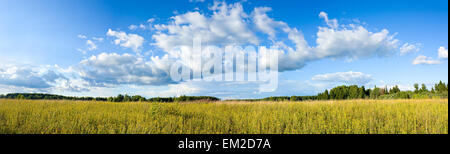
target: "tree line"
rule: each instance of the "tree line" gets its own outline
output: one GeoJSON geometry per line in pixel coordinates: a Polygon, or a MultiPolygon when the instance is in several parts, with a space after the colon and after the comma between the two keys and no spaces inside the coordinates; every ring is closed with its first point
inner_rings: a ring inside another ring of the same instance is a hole
{"type": "Polygon", "coordinates": [[[107,100],[109,102],[159,102],[163,103],[172,102],[179,102],[198,101],[219,101],[220,99],[215,97],[207,96],[190,96],[170,97],[160,97],[150,98],[146,99],[146,98],[139,95],[131,96],[127,95],[123,95],[119,94],[118,96],[114,97],[108,97],[107,100]]]}
{"type": "Polygon", "coordinates": [[[139,95],[130,96],[125,94],[125,95],[120,94],[114,97],[82,97],[64,96],[51,94],[33,93],[11,93],[4,95],[0,95],[0,99],[15,99],[38,100],[61,100],[84,101],[96,101],[119,102],[159,102],[164,103],[175,102],[198,101],[219,101],[220,99],[215,97],[205,96],[190,96],[170,97],[166,97],[146,98],[139,95]]]}
{"type": "Polygon", "coordinates": [[[348,86],[339,86],[334,88],[330,90],[325,90],[325,92],[317,94],[317,100],[334,100],[357,99],[404,99],[427,98],[448,98],[448,85],[441,81],[436,84],[429,90],[425,84],[422,84],[419,88],[419,84],[414,84],[414,91],[401,91],[398,85],[391,88],[383,87],[385,88],[376,87],[376,86],[372,89],[367,89],[363,86],[360,87],[356,85],[348,86]]]}
{"type": "Polygon", "coordinates": [[[50,94],[36,93],[9,93],[11,94],[1,95],[0,94],[0,98],[7,99],[18,99],[37,100],[67,100],[86,101],[106,101],[107,99],[108,98],[98,97],[78,97],[66,96],[50,94]]]}
{"type": "Polygon", "coordinates": [[[391,88],[386,87],[382,88],[376,86],[371,89],[366,89],[365,86],[359,86],[355,85],[347,86],[345,85],[336,87],[329,90],[325,90],[324,92],[319,94],[315,96],[287,96],[269,97],[261,99],[243,99],[231,100],[234,101],[295,101],[318,100],[336,100],[359,99],[409,99],[432,98],[448,98],[448,85],[441,81],[436,84],[429,90],[424,83],[420,87],[419,84],[414,84],[415,91],[401,91],[398,85],[391,88]]]}

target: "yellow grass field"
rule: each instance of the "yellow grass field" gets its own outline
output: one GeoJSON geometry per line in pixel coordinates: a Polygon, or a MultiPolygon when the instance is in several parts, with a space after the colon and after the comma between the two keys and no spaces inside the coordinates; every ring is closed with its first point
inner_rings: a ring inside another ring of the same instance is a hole
{"type": "Polygon", "coordinates": [[[0,100],[0,134],[448,134],[448,99],[427,99],[425,100],[362,100],[328,101],[290,102],[229,102],[207,103],[170,103],[166,104],[154,103],[119,103],[97,102],[54,101],[44,100],[0,100]]]}

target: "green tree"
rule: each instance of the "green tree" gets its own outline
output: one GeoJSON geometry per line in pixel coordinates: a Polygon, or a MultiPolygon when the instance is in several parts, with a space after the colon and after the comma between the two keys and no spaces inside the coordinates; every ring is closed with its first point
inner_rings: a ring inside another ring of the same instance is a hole
{"type": "Polygon", "coordinates": [[[366,91],[364,86],[360,87],[362,88],[358,88],[358,98],[363,99],[366,97],[366,93],[365,95],[366,91]]]}
{"type": "MultiPolygon", "coordinates": [[[[328,90],[324,90],[326,91],[323,93],[319,93],[318,95],[318,99],[321,100],[326,100],[330,99],[330,96],[328,90]]],[[[298,99],[300,98],[295,98],[298,99]]]]}
{"type": "Polygon", "coordinates": [[[17,97],[17,99],[22,100],[26,99],[25,98],[25,96],[21,94],[20,93],[17,97]]]}
{"type": "Polygon", "coordinates": [[[354,85],[352,87],[351,85],[348,89],[349,93],[348,96],[349,94],[349,99],[357,99],[359,95],[359,90],[358,86],[354,85]]]}
{"type": "Polygon", "coordinates": [[[428,90],[425,84],[422,84],[420,91],[421,92],[428,92],[428,90]]]}
{"type": "Polygon", "coordinates": [[[438,93],[448,93],[448,83],[447,85],[441,81],[437,84],[435,84],[435,91],[438,93]]]}
{"type": "Polygon", "coordinates": [[[118,95],[118,96],[114,98],[114,102],[123,102],[124,98],[125,97],[121,94],[118,95]]]}
{"type": "Polygon", "coordinates": [[[126,94],[123,99],[123,102],[131,102],[132,100],[132,98],[128,95],[126,94]]]}
{"type": "Polygon", "coordinates": [[[323,99],[324,98],[326,100],[330,99],[330,96],[328,90],[325,90],[324,95],[323,99]]]}
{"type": "Polygon", "coordinates": [[[381,89],[375,86],[373,90],[372,90],[370,94],[370,98],[375,99],[377,99],[380,95],[380,93],[381,89]]]}
{"type": "Polygon", "coordinates": [[[391,94],[395,94],[400,92],[401,91],[398,86],[399,85],[395,85],[389,92],[391,94]]]}
{"type": "Polygon", "coordinates": [[[415,88],[414,93],[418,93],[419,91],[419,84],[415,83],[414,86],[414,90],[415,88]]]}
{"type": "Polygon", "coordinates": [[[136,96],[132,96],[131,100],[134,102],[139,102],[137,101],[141,102],[145,101],[145,98],[139,95],[134,95],[136,96]]]}

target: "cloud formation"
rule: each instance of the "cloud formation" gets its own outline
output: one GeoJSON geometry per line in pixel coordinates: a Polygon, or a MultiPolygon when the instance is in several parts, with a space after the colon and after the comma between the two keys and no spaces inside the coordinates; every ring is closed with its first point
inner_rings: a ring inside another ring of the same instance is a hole
{"type": "Polygon", "coordinates": [[[371,75],[363,74],[365,73],[357,72],[350,71],[348,72],[341,72],[324,74],[314,75],[316,76],[312,77],[312,80],[319,81],[330,82],[334,82],[343,83],[351,85],[364,85],[372,81],[373,79],[371,75]]]}
{"type": "Polygon", "coordinates": [[[76,36],[79,38],[82,39],[86,39],[88,38],[84,35],[80,34],[76,36]]]}
{"type": "Polygon", "coordinates": [[[83,84],[79,81],[68,78],[68,76],[63,74],[69,70],[64,70],[56,66],[46,66],[36,67],[29,65],[16,65],[10,64],[5,66],[0,66],[0,85],[5,85],[17,87],[26,88],[36,89],[42,91],[58,90],[63,91],[74,91],[78,92],[87,90],[87,89],[79,87],[83,84]]]}
{"type": "MultiPolygon", "coordinates": [[[[389,56],[400,50],[398,46],[398,40],[385,29],[378,32],[372,32],[361,26],[353,25],[339,25],[338,20],[329,18],[327,13],[322,12],[318,15],[325,20],[327,27],[320,27],[317,33],[316,46],[309,46],[300,30],[296,28],[290,27],[287,23],[270,18],[267,14],[272,9],[268,7],[257,7],[250,13],[246,13],[240,3],[230,4],[223,2],[215,2],[213,6],[209,8],[213,15],[205,14],[197,11],[189,12],[171,17],[169,24],[158,24],[154,26],[157,31],[152,37],[155,41],[154,45],[173,56],[180,55],[170,51],[175,48],[181,46],[192,46],[193,38],[197,37],[201,38],[203,44],[220,46],[229,45],[263,45],[268,46],[275,45],[281,48],[275,51],[280,53],[279,60],[279,71],[290,71],[300,69],[309,62],[326,58],[337,59],[341,58],[353,60],[364,58],[389,56]]],[[[193,51],[185,50],[184,52],[189,52],[196,55],[193,51]]]]}
{"type": "Polygon", "coordinates": [[[219,45],[240,44],[247,44],[249,43],[255,45],[259,44],[258,38],[254,32],[250,29],[249,24],[245,17],[249,16],[244,11],[242,5],[239,3],[228,5],[225,3],[214,3],[216,4],[209,9],[214,12],[211,16],[207,16],[197,11],[193,12],[188,12],[184,14],[173,16],[169,24],[158,24],[154,26],[157,31],[152,37],[156,43],[153,44],[167,52],[172,50],[173,48],[181,46],[192,46],[193,38],[196,37],[201,37],[202,43],[207,44],[221,46],[219,45]]]}
{"type": "Polygon", "coordinates": [[[413,65],[432,65],[439,64],[442,63],[438,60],[434,60],[433,58],[422,55],[420,55],[413,60],[413,65]]]}
{"type": "Polygon", "coordinates": [[[332,28],[335,29],[337,29],[339,25],[338,26],[338,22],[337,19],[330,19],[328,18],[328,14],[324,12],[320,12],[319,17],[324,19],[327,25],[332,28]]]}
{"type": "Polygon", "coordinates": [[[107,36],[115,37],[114,43],[123,47],[130,48],[137,53],[142,46],[144,42],[144,38],[143,37],[136,34],[128,34],[124,32],[120,31],[114,31],[110,29],[108,29],[107,36]]]}
{"type": "Polygon", "coordinates": [[[96,50],[97,49],[97,45],[91,40],[87,40],[86,43],[87,47],[88,45],[88,49],[89,51],[96,50]]]}
{"type": "Polygon", "coordinates": [[[168,71],[171,63],[167,56],[161,58],[157,57],[152,57],[152,61],[146,61],[142,58],[137,56],[125,53],[126,54],[108,53],[102,53],[96,56],[93,56],[80,62],[77,70],[81,78],[89,82],[91,86],[98,86],[102,87],[107,86],[111,86],[123,84],[146,85],[161,85],[171,83],[170,78],[168,75],[168,71]]]}
{"type": "Polygon", "coordinates": [[[412,44],[406,43],[400,47],[400,55],[404,55],[409,53],[412,52],[418,52],[420,50],[419,46],[421,45],[419,44],[412,44]]]}
{"type": "Polygon", "coordinates": [[[447,49],[444,47],[440,47],[438,50],[438,56],[439,58],[448,59],[448,49],[447,49]]]}

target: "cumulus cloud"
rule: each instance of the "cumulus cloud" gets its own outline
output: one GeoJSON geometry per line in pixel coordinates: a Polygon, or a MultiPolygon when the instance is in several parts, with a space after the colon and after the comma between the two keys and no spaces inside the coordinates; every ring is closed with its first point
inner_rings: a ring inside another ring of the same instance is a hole
{"type": "Polygon", "coordinates": [[[442,63],[438,60],[434,60],[433,58],[422,55],[420,55],[413,60],[413,65],[432,65],[439,64],[442,63]]]}
{"type": "Polygon", "coordinates": [[[276,35],[276,28],[287,28],[287,24],[283,22],[279,21],[276,21],[268,16],[266,12],[272,11],[272,9],[268,7],[259,7],[255,8],[252,14],[252,19],[257,28],[261,31],[269,35],[273,40],[276,35]]]}
{"type": "MultiPolygon", "coordinates": [[[[155,41],[154,45],[158,47],[172,55],[172,49],[181,46],[192,46],[193,38],[198,37],[202,38],[202,43],[206,44],[219,46],[228,45],[259,45],[262,43],[267,46],[274,45],[280,46],[280,50],[272,50],[279,53],[279,71],[288,71],[300,69],[309,62],[326,58],[336,59],[339,58],[354,60],[362,58],[381,57],[392,55],[399,50],[398,40],[384,28],[378,32],[372,32],[361,26],[353,25],[343,25],[339,26],[338,20],[329,18],[327,13],[321,12],[318,16],[324,20],[328,27],[319,27],[316,42],[317,46],[310,46],[306,41],[301,31],[294,27],[290,27],[287,23],[270,18],[267,14],[272,9],[268,7],[256,7],[250,14],[246,13],[240,3],[230,4],[223,2],[215,2],[213,6],[209,8],[213,13],[210,16],[196,11],[174,16],[168,24],[158,24],[154,26],[156,33],[152,37],[155,41]],[[261,37],[264,33],[268,38],[261,37]]],[[[187,49],[186,52],[192,52],[187,49]]]]}
{"type": "Polygon", "coordinates": [[[413,61],[412,64],[415,65],[434,65],[443,63],[439,60],[440,59],[447,59],[448,57],[448,50],[444,47],[440,47],[438,50],[438,57],[439,59],[433,59],[433,58],[422,55],[417,56],[413,61]]]}
{"type": "Polygon", "coordinates": [[[87,37],[83,35],[83,38],[88,40],[86,40],[86,43],[85,43],[87,47],[83,49],[80,48],[76,49],[78,51],[82,53],[82,54],[86,54],[88,52],[86,51],[91,51],[99,49],[98,48],[98,47],[96,43],[97,42],[102,42],[103,40],[103,38],[94,37],[91,39],[87,39],[87,38],[87,37]]]}
{"type": "Polygon", "coordinates": [[[12,86],[42,91],[58,90],[63,91],[82,91],[87,89],[80,87],[81,83],[74,83],[67,77],[61,73],[65,71],[56,66],[41,66],[19,65],[5,65],[0,67],[0,85],[12,86]]]}
{"type": "Polygon", "coordinates": [[[381,57],[391,55],[398,50],[397,47],[398,40],[394,39],[392,35],[390,35],[388,30],[384,29],[379,32],[370,32],[366,29],[361,26],[351,29],[336,30],[328,28],[320,28],[316,42],[318,45],[315,52],[318,58],[348,58],[352,59],[365,58],[376,56],[380,56],[381,57]]]}
{"type": "Polygon", "coordinates": [[[158,85],[167,84],[171,82],[169,77],[168,72],[171,62],[168,58],[168,55],[161,58],[157,57],[152,57],[152,61],[145,61],[143,58],[128,54],[106,53],[102,53],[91,57],[80,62],[77,70],[78,70],[80,77],[89,82],[91,86],[104,86],[125,84],[148,85],[158,85]]]}
{"type": "Polygon", "coordinates": [[[210,10],[214,12],[211,16],[205,15],[199,12],[190,12],[172,17],[170,24],[160,24],[154,25],[156,32],[152,37],[156,42],[153,44],[167,52],[178,46],[192,46],[193,38],[197,36],[201,37],[204,44],[216,45],[218,46],[228,44],[245,44],[250,43],[255,45],[259,43],[259,40],[255,33],[250,29],[248,21],[246,20],[248,16],[244,11],[242,5],[239,3],[229,5],[225,3],[220,3],[216,2],[214,6],[210,7],[210,10]]]}
{"type": "Polygon", "coordinates": [[[130,48],[134,51],[139,51],[139,50],[142,46],[144,42],[144,38],[143,37],[136,34],[128,34],[124,32],[120,31],[114,31],[110,29],[108,29],[107,36],[115,37],[114,43],[123,47],[130,48]]]}
{"type": "Polygon", "coordinates": [[[391,55],[398,50],[398,40],[394,38],[394,35],[390,34],[388,30],[384,29],[378,32],[372,32],[366,29],[365,27],[352,24],[348,25],[343,25],[339,28],[338,20],[334,19],[329,19],[327,13],[321,12],[319,16],[324,19],[328,26],[329,27],[320,27],[318,32],[316,42],[317,46],[312,48],[312,52],[316,59],[331,58],[346,58],[352,60],[363,58],[378,57],[382,57],[391,55]]]}
{"type": "Polygon", "coordinates": [[[323,74],[316,75],[311,79],[316,81],[335,82],[348,84],[359,85],[364,85],[372,81],[373,79],[371,75],[369,75],[359,72],[355,72],[352,71],[348,72],[342,72],[323,74]]]}
{"type": "Polygon", "coordinates": [[[0,68],[0,84],[7,85],[12,85],[20,87],[33,88],[48,88],[51,86],[47,83],[46,78],[52,81],[52,78],[54,74],[51,73],[47,75],[45,74],[41,74],[35,70],[30,69],[32,68],[24,67],[13,66],[9,66],[5,68],[0,68]],[[43,77],[46,76],[48,77],[43,77]]]}
{"type": "Polygon", "coordinates": [[[438,54],[439,58],[448,59],[448,49],[447,49],[444,47],[440,47],[438,50],[438,54]]]}
{"type": "Polygon", "coordinates": [[[381,57],[392,55],[398,50],[398,40],[394,38],[394,35],[389,34],[388,30],[384,29],[379,32],[371,32],[362,26],[350,25],[343,25],[339,28],[338,20],[334,19],[329,19],[328,14],[322,12],[318,15],[324,19],[328,26],[329,27],[319,27],[316,42],[317,46],[309,46],[301,32],[295,28],[289,27],[286,23],[269,18],[266,13],[272,9],[264,7],[262,8],[255,8],[253,19],[257,28],[270,36],[270,38],[277,38],[274,43],[282,48],[283,52],[280,52],[280,71],[286,71],[299,69],[306,65],[308,62],[326,58],[330,58],[334,59],[339,58],[344,58],[354,60],[362,58],[381,57]],[[286,45],[285,39],[278,37],[274,37],[277,32],[278,29],[278,33],[283,33],[287,35],[289,41],[294,44],[294,46],[286,45]]]}
{"type": "Polygon", "coordinates": [[[404,55],[411,52],[418,52],[420,50],[419,46],[421,45],[419,44],[412,44],[407,43],[403,44],[400,48],[400,55],[404,55]]]}

